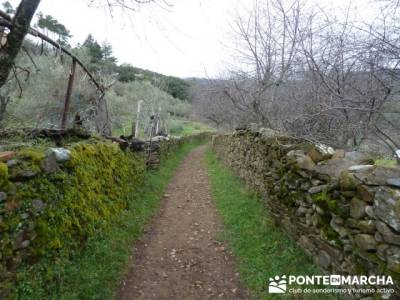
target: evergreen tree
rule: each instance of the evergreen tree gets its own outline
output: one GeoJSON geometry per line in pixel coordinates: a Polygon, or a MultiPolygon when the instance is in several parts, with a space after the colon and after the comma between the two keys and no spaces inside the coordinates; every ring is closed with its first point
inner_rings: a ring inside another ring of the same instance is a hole
{"type": "Polygon", "coordinates": [[[100,45],[94,38],[90,33],[84,42],[82,46],[87,47],[88,51],[89,49],[89,54],[91,58],[91,63],[94,64],[100,64],[103,58],[103,53],[102,48],[100,45]]]}
{"type": "Polygon", "coordinates": [[[104,42],[101,49],[102,51],[102,59],[104,62],[115,63],[117,62],[117,59],[113,56],[113,52],[112,47],[109,43],[105,42],[104,42]]]}
{"type": "Polygon", "coordinates": [[[70,31],[62,24],[57,20],[50,15],[45,15],[44,17],[43,13],[39,13],[38,16],[38,21],[36,25],[43,30],[46,30],[46,35],[50,32],[56,35],[57,37],[57,41],[62,45],[68,45],[68,41],[71,36],[70,31]]]}

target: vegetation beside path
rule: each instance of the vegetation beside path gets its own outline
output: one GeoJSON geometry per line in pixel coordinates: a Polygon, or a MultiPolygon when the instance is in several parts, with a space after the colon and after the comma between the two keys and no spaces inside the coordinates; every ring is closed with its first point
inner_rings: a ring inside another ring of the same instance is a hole
{"type": "MultiPolygon", "coordinates": [[[[224,225],[224,230],[221,235],[221,240],[226,241],[236,257],[238,268],[242,281],[251,291],[255,298],[268,299],[275,299],[275,296],[267,292],[269,278],[284,275],[320,275],[321,273],[295,243],[280,229],[275,226],[271,216],[267,211],[263,202],[253,193],[247,190],[243,182],[222,164],[209,148],[206,153],[206,161],[214,200],[224,225]]],[[[306,299],[333,299],[328,296],[320,294],[315,296],[310,296],[306,299]]],[[[282,295],[277,295],[276,299],[281,299],[282,295]]]]}
{"type": "Polygon", "coordinates": [[[114,294],[117,289],[127,267],[133,249],[132,245],[140,236],[145,225],[157,210],[165,189],[169,181],[182,160],[192,149],[199,145],[198,143],[184,145],[161,165],[159,170],[147,173],[144,186],[139,190],[140,197],[136,196],[131,210],[124,211],[119,217],[117,222],[104,231],[99,232],[88,240],[83,250],[70,259],[61,259],[51,265],[45,260],[35,270],[40,270],[42,265],[43,272],[32,277],[30,269],[20,275],[25,278],[18,288],[18,299],[112,299],[114,294]]]}

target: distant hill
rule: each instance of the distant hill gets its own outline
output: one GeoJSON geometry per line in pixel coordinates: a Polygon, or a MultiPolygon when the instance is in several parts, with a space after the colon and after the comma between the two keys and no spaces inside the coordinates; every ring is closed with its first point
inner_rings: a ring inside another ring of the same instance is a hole
{"type": "Polygon", "coordinates": [[[162,74],[147,70],[135,67],[131,65],[127,64],[123,64],[117,67],[118,75],[118,80],[122,82],[143,81],[147,81],[176,98],[180,99],[184,101],[188,101],[189,97],[189,84],[183,79],[177,77],[171,76],[167,76],[162,74]]]}

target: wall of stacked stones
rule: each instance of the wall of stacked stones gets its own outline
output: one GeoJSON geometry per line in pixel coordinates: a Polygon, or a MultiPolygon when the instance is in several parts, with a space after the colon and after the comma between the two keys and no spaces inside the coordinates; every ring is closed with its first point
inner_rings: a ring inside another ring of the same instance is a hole
{"type": "Polygon", "coordinates": [[[363,275],[392,275],[398,292],[400,281],[400,170],[396,168],[387,168],[373,165],[372,159],[363,153],[337,150],[321,145],[314,145],[305,141],[284,136],[267,137],[258,132],[239,131],[231,135],[217,135],[212,137],[212,147],[216,154],[232,169],[262,196],[276,221],[304,250],[324,272],[332,274],[363,275]]]}
{"type": "Polygon", "coordinates": [[[146,160],[152,155],[152,167],[159,165],[160,161],[172,155],[186,144],[206,142],[206,134],[189,137],[169,139],[164,137],[152,141],[153,151],[149,154],[144,146],[145,142],[137,142],[123,145],[99,138],[75,139],[74,142],[56,147],[53,143],[18,147],[10,151],[0,151],[0,299],[11,298],[20,270],[29,270],[35,265],[39,266],[44,258],[47,262],[55,260],[59,257],[69,257],[81,249],[89,238],[118,219],[125,209],[135,209],[135,200],[140,194],[141,187],[146,179],[146,160]]]}

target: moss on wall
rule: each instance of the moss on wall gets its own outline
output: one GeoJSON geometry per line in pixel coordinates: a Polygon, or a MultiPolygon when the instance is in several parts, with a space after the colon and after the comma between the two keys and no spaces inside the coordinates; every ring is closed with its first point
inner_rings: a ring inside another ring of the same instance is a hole
{"type": "Polygon", "coordinates": [[[6,164],[0,162],[0,188],[2,188],[6,186],[8,182],[8,168],[6,164]]]}
{"type": "MultiPolygon", "coordinates": [[[[7,198],[0,202],[0,297],[11,297],[16,283],[19,279],[18,270],[37,263],[44,259],[50,262],[62,257],[67,258],[80,251],[91,236],[113,224],[122,212],[128,209],[135,210],[135,199],[146,175],[145,155],[121,150],[117,144],[100,140],[90,140],[69,145],[70,157],[66,162],[52,162],[55,166],[52,171],[46,170],[43,163],[50,158],[47,149],[42,147],[23,149],[18,150],[10,168],[4,163],[0,163],[0,190],[7,198]]],[[[162,142],[160,148],[160,156],[164,159],[180,148],[183,144],[206,139],[205,135],[162,142]]]]}
{"type": "Polygon", "coordinates": [[[17,269],[21,264],[38,261],[44,256],[48,257],[67,256],[81,248],[89,237],[96,231],[109,225],[118,215],[122,211],[134,203],[135,193],[138,187],[142,184],[143,176],[145,170],[143,158],[136,154],[122,151],[114,144],[104,142],[93,144],[77,144],[71,148],[71,157],[69,161],[62,165],[59,171],[49,174],[40,171],[40,163],[45,157],[44,153],[33,150],[24,150],[17,154],[18,163],[12,172],[31,171],[40,173],[27,181],[8,180],[6,164],[1,164],[1,185],[7,194],[7,200],[2,208],[0,226],[2,237],[0,242],[1,264],[2,271],[5,271],[6,277],[1,278],[6,287],[10,288],[11,283],[16,279],[14,275],[17,269]]]}
{"type": "Polygon", "coordinates": [[[400,297],[400,212],[397,208],[400,201],[400,190],[398,186],[389,186],[387,179],[400,177],[400,169],[387,169],[371,166],[367,155],[359,152],[327,151],[327,146],[315,144],[292,138],[262,136],[258,133],[247,130],[241,130],[229,135],[217,135],[212,138],[213,149],[223,162],[233,169],[241,178],[265,198],[267,209],[276,217],[276,222],[312,256],[316,264],[330,274],[365,274],[391,275],[394,280],[395,297],[400,297]],[[379,229],[378,224],[387,224],[379,229]],[[380,232],[386,228],[385,233],[380,232]]]}

